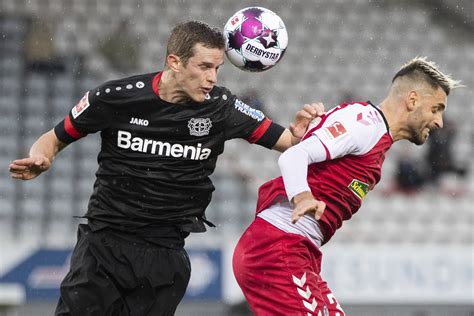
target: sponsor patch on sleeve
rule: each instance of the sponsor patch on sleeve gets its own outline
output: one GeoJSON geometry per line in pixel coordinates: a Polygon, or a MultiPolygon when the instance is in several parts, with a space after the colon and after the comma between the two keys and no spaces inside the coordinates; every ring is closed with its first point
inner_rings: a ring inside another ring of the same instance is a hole
{"type": "Polygon", "coordinates": [[[234,105],[234,106],[237,110],[250,117],[260,122],[265,118],[265,116],[262,111],[254,109],[240,100],[236,98],[234,105]]]}
{"type": "Polygon", "coordinates": [[[328,134],[333,139],[343,135],[343,134],[347,133],[347,131],[343,124],[337,121],[331,125],[325,128],[325,132],[326,130],[328,134]]]}
{"type": "Polygon", "coordinates": [[[72,115],[74,119],[76,118],[84,112],[90,105],[89,101],[88,100],[88,96],[89,92],[87,92],[84,96],[74,107],[71,112],[72,115]]]}

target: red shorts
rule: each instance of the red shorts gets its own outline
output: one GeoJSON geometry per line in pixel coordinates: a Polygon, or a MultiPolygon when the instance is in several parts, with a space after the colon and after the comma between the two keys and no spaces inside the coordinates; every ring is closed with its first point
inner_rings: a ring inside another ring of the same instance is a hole
{"type": "Polygon", "coordinates": [[[255,315],[290,315],[341,316],[345,315],[326,283],[320,276],[322,254],[316,246],[308,239],[302,236],[282,231],[261,218],[257,217],[244,233],[237,245],[233,257],[233,270],[238,283],[255,315]]]}

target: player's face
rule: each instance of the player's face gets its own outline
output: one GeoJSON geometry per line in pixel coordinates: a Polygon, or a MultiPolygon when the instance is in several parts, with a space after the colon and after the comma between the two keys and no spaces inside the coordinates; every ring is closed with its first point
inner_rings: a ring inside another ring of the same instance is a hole
{"type": "Polygon", "coordinates": [[[186,66],[182,62],[180,65],[180,70],[177,76],[178,83],[182,92],[195,102],[203,102],[208,94],[217,82],[217,76],[219,67],[224,63],[224,51],[216,48],[207,48],[198,43],[194,48],[194,55],[188,59],[186,66]]]}
{"type": "Polygon", "coordinates": [[[408,140],[418,145],[424,144],[429,136],[429,132],[432,130],[443,127],[443,120],[442,116],[446,107],[447,102],[447,98],[446,94],[439,86],[437,90],[430,90],[430,92],[420,94],[419,104],[415,108],[408,120],[408,125],[410,132],[410,138],[408,140]]]}

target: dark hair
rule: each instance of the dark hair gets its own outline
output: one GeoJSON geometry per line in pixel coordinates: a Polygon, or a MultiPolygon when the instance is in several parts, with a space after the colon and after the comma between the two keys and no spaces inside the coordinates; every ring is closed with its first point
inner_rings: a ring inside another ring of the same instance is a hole
{"type": "Polygon", "coordinates": [[[171,54],[178,55],[185,65],[190,57],[194,56],[194,47],[198,42],[207,48],[225,49],[225,41],[222,32],[218,29],[200,21],[189,21],[177,25],[172,31],[167,44],[167,56],[171,54]]]}
{"type": "Polygon", "coordinates": [[[392,80],[392,84],[398,77],[407,77],[411,79],[416,81],[421,80],[429,84],[433,89],[437,89],[437,87],[441,87],[448,96],[451,89],[461,87],[460,82],[452,79],[449,75],[445,75],[439,70],[437,65],[433,62],[427,61],[425,57],[416,57],[403,66],[395,75],[392,80]]]}

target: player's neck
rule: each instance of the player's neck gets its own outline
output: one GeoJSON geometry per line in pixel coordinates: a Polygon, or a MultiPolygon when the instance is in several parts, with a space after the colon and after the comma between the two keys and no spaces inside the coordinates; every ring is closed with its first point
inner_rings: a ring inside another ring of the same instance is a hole
{"type": "Polygon", "coordinates": [[[174,76],[172,71],[168,69],[164,69],[160,81],[158,84],[158,89],[160,93],[160,98],[165,101],[171,103],[182,104],[186,103],[190,101],[189,97],[182,91],[174,76]]]}
{"type": "Polygon", "coordinates": [[[394,98],[387,97],[384,101],[380,103],[380,108],[385,117],[389,128],[390,133],[394,142],[404,139],[406,139],[406,133],[405,129],[406,125],[406,113],[404,113],[403,108],[398,101],[393,99],[394,98]]]}

